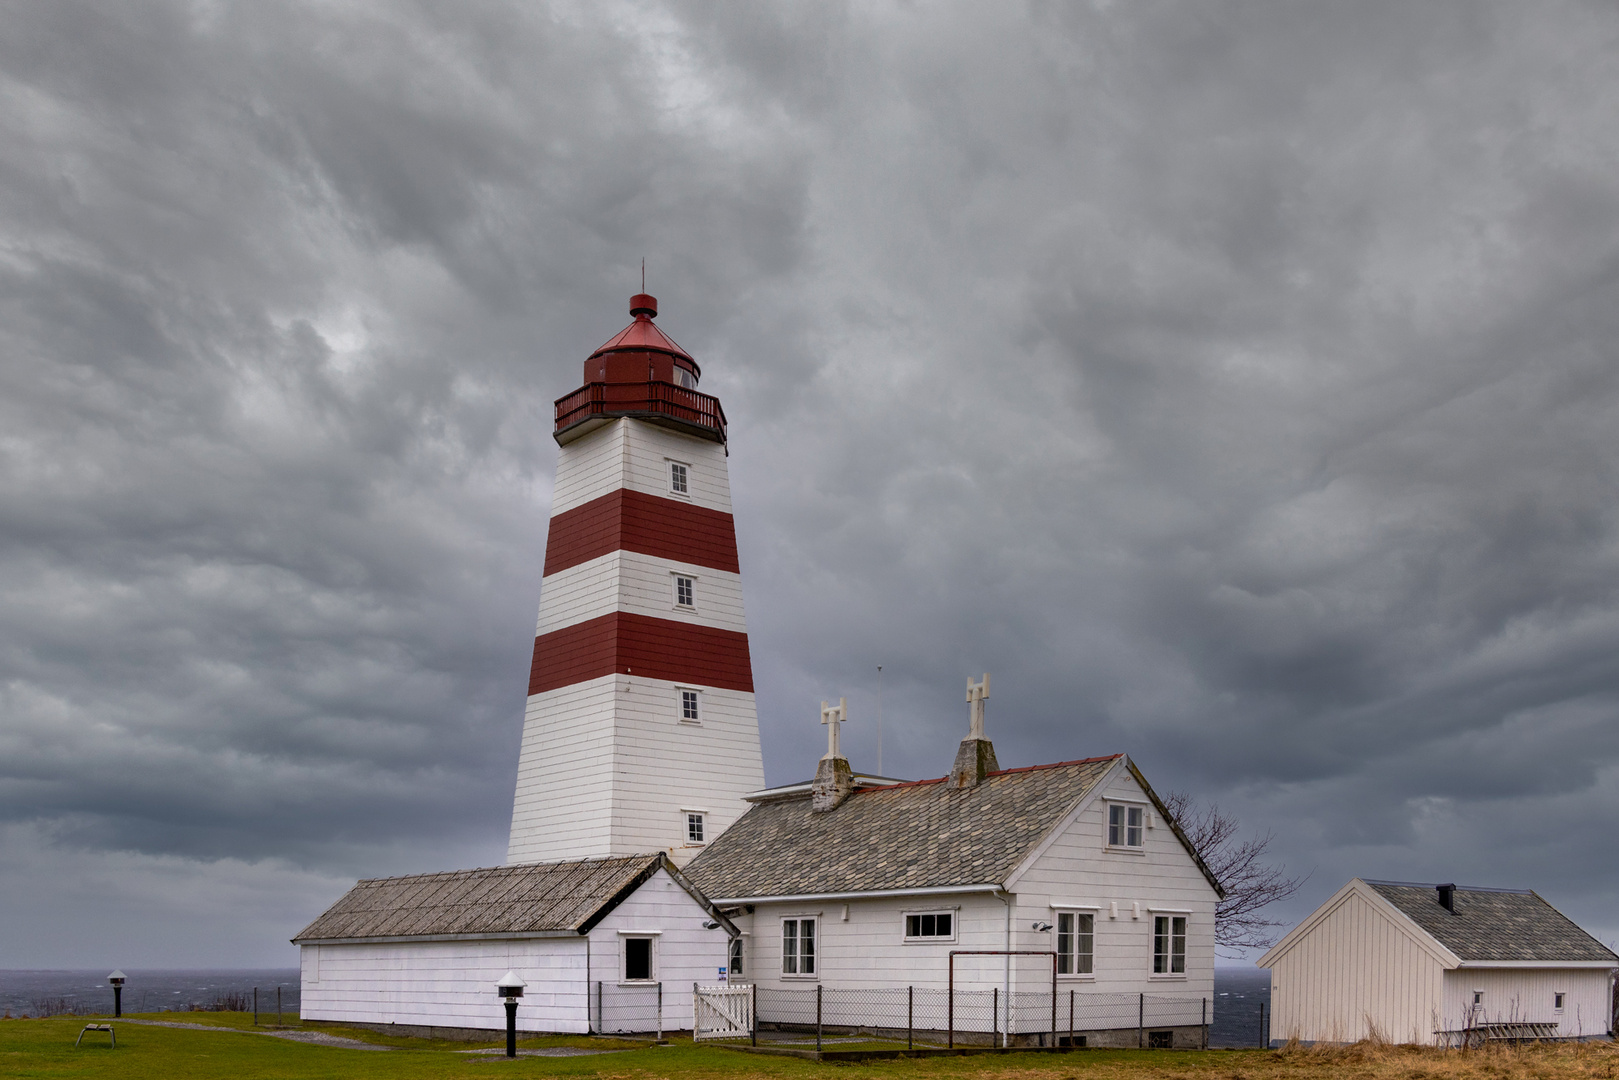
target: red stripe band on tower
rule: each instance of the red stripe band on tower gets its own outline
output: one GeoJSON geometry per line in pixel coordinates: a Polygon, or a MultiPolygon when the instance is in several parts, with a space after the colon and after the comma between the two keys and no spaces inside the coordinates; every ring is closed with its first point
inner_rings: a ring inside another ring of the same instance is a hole
{"type": "Polygon", "coordinates": [[[616,551],[625,550],[735,573],[739,570],[733,515],[680,501],[621,488],[551,518],[543,573],[547,576],[616,551]]]}
{"type": "Polygon", "coordinates": [[[753,693],[750,657],[746,633],[616,611],[536,637],[528,693],[532,695],[616,673],[753,693]]]}

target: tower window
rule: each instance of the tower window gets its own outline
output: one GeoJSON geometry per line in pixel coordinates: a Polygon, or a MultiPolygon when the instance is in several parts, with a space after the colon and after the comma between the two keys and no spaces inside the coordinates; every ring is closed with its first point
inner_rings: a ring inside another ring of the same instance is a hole
{"type": "Polygon", "coordinates": [[[681,720],[688,722],[696,722],[700,721],[699,700],[699,693],[695,690],[681,690],[681,720]]]}
{"type": "Polygon", "coordinates": [[[694,607],[694,578],[686,576],[675,575],[675,597],[676,605],[682,607],[694,607]]]}
{"type": "Polygon", "coordinates": [[[676,462],[670,462],[670,489],[672,493],[681,494],[688,494],[688,469],[686,465],[676,462]]]}
{"type": "Polygon", "coordinates": [[[687,842],[695,844],[705,843],[705,817],[703,813],[697,812],[686,812],[687,832],[687,842]]]}

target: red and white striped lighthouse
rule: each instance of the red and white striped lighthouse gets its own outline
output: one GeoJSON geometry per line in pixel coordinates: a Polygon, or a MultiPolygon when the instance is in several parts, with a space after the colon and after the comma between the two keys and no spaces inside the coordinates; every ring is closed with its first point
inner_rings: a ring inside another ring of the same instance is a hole
{"type": "Polygon", "coordinates": [[[682,863],[742,814],[742,794],[763,788],[762,763],[728,479],[725,418],[717,398],[698,392],[700,366],[654,324],[656,300],[642,293],[631,299],[633,322],[584,361],[584,386],[556,402],[558,461],[507,862],[521,863],[666,850],[682,863]]]}

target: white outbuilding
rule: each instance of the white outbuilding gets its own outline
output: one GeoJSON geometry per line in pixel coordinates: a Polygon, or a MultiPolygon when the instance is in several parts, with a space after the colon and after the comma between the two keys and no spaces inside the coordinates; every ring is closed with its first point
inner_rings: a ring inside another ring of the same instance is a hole
{"type": "Polygon", "coordinates": [[[725,964],[735,926],[695,890],[663,852],[363,880],[292,940],[301,947],[302,1018],[392,1029],[400,1034],[448,1037],[485,1035],[504,1026],[503,1005],[496,988],[505,973],[516,973],[526,985],[517,1020],[519,1030],[570,1033],[688,1029],[692,1026],[692,982],[712,983],[725,964]]]}
{"type": "Polygon", "coordinates": [[[1613,1010],[1612,979],[1619,957],[1533,891],[1356,879],[1349,882],[1259,959],[1258,966],[1271,969],[1272,1042],[1346,1043],[1376,1036],[1390,1041],[1430,1045],[1454,1045],[1498,1038],[1577,1038],[1610,1035],[1613,1010]]]}

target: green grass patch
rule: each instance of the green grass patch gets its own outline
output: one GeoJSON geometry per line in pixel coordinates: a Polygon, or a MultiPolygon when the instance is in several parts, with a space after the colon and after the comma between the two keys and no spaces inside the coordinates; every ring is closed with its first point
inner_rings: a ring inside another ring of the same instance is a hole
{"type": "MultiPolygon", "coordinates": [[[[580,1057],[507,1059],[459,1052],[480,1046],[503,1049],[503,1041],[483,1044],[404,1038],[327,1024],[288,1023],[290,1030],[320,1031],[393,1048],[385,1052],[304,1044],[253,1033],[251,1013],[159,1013],[134,1018],[198,1024],[201,1029],[159,1027],[116,1021],[118,1048],[110,1048],[105,1033],[89,1033],[78,1050],[72,1044],[89,1017],[0,1021],[0,1078],[141,1078],[231,1080],[326,1078],[486,1077],[491,1075],[589,1077],[604,1080],[731,1080],[758,1077],[786,1080],[825,1076],[831,1070],[854,1069],[873,1080],[951,1080],[956,1077],[1007,1080],[1306,1080],[1345,1077],[1398,1080],[1497,1080],[1612,1077],[1619,1053],[1613,1045],[1557,1045],[1468,1052],[1446,1052],[1387,1046],[1285,1051],[1176,1051],[1082,1050],[1069,1054],[1016,1054],[893,1060],[840,1064],[746,1054],[716,1046],[677,1041],[667,1046],[635,1045],[622,1052],[580,1057]]],[[[548,1036],[520,1040],[521,1047],[568,1046],[622,1049],[622,1040],[548,1036]]]]}

